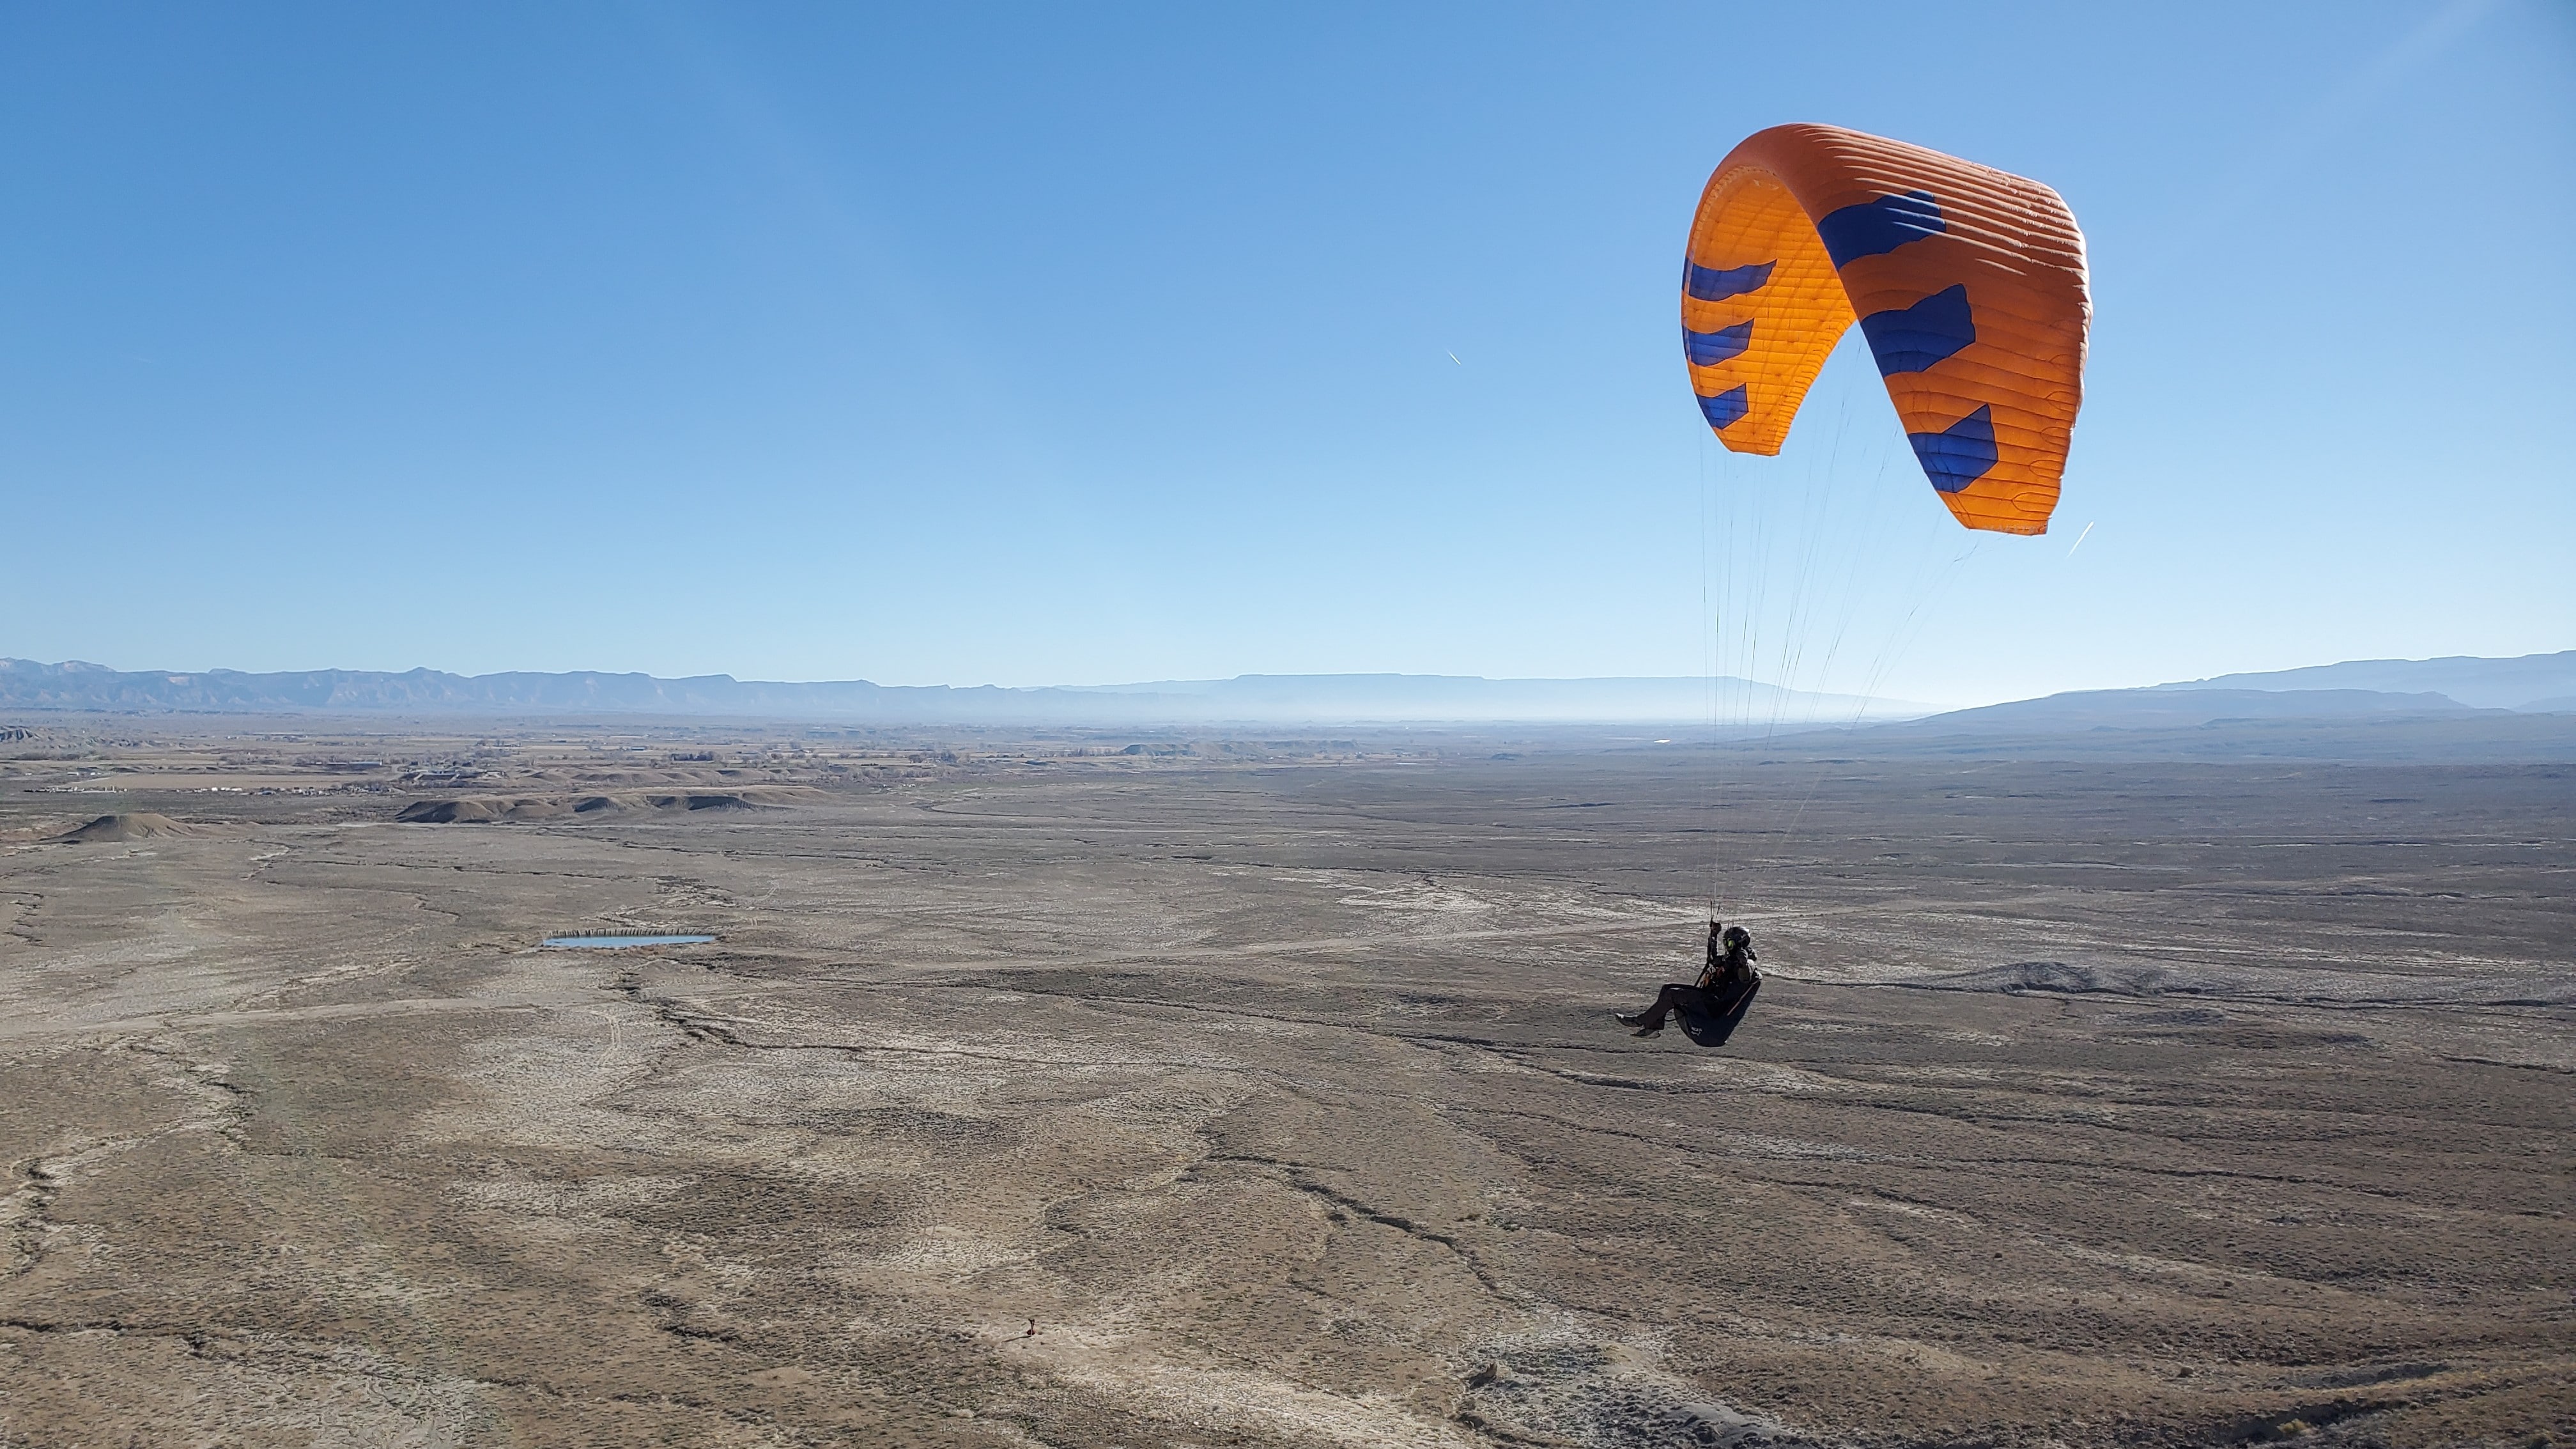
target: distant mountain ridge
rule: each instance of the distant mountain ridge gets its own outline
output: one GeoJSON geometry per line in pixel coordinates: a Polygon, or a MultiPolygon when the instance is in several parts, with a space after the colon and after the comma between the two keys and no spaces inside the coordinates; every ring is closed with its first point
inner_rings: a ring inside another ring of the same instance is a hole
{"type": "Polygon", "coordinates": [[[2240,690],[2283,691],[2361,690],[2401,694],[2436,693],[2472,708],[2539,709],[2576,709],[2576,650],[2508,658],[2456,656],[2422,660],[2363,660],[2261,673],[2248,673],[2154,686],[2165,691],[2240,690]]]}
{"type": "Polygon", "coordinates": [[[1421,675],[1244,675],[1232,679],[1032,688],[879,685],[866,681],[796,683],[741,681],[724,674],[667,679],[642,674],[513,672],[466,676],[425,669],[400,672],[329,670],[278,673],[121,671],[82,662],[55,664],[0,658],[0,709],[173,712],[387,712],[714,715],[915,724],[1067,724],[1554,721],[1707,724],[1718,702],[1725,718],[1800,723],[1896,719],[1923,714],[1928,707],[1788,690],[1744,679],[1668,678],[1519,679],[1421,675]]]}
{"type": "Polygon", "coordinates": [[[2371,660],[2126,689],[2077,691],[1938,714],[1887,727],[1918,737],[2058,737],[2236,727],[2260,730],[2299,723],[2340,728],[2576,713],[2576,651],[2506,659],[2455,657],[2421,661],[2371,660]]]}
{"type": "Polygon", "coordinates": [[[0,710],[145,712],[563,714],[761,717],[859,723],[1035,726],[1322,723],[1619,723],[1705,729],[1713,718],[1752,723],[1727,734],[1768,734],[1772,726],[1895,725],[1910,731],[1984,734],[2187,728],[2214,722],[2458,717],[2508,712],[2576,712],[2576,650],[2508,659],[2369,660],[2128,689],[2081,691],[1941,713],[1901,702],[1794,691],[1743,679],[1669,678],[1515,679],[1403,674],[1260,675],[1093,686],[885,686],[862,680],[797,683],[601,672],[456,674],[439,671],[121,671],[82,662],[49,664],[0,657],[0,710]]]}
{"type": "Polygon", "coordinates": [[[2158,688],[2074,692],[1943,713],[1894,727],[1930,732],[2053,732],[2112,729],[2138,730],[2264,720],[2345,720],[2378,717],[2461,717],[2512,712],[2476,710],[2438,693],[2405,694],[2353,689],[2286,690],[2158,688]]]}

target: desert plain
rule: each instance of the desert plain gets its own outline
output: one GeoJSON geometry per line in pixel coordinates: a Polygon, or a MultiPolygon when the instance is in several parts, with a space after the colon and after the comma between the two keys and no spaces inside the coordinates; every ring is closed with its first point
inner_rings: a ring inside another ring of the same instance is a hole
{"type": "Polygon", "coordinates": [[[1600,1446],[2576,1443],[2576,765],[2497,758],[2191,759],[1792,740],[1711,750],[1604,731],[1010,735],[692,723],[58,716],[15,721],[0,751],[0,1445],[1600,1446]],[[1609,1017],[1692,970],[1711,897],[1755,932],[1767,983],[1723,1050],[1626,1034],[1609,1017]],[[709,943],[610,950],[543,945],[548,937],[617,930],[709,934],[709,943]]]}

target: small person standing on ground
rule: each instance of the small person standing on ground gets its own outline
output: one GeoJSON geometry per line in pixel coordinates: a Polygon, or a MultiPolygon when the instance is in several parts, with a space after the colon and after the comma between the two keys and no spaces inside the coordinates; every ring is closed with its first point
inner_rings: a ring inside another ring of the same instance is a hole
{"type": "Polygon", "coordinates": [[[1724,926],[1711,919],[1706,948],[1706,964],[1695,985],[1672,983],[1663,986],[1652,1006],[1643,1012],[1617,1014],[1615,1019],[1641,1037],[1656,1035],[1665,1027],[1667,1017],[1678,1009],[1713,1018],[1722,1018],[1740,1004],[1759,979],[1750,933],[1741,926],[1724,926]]]}

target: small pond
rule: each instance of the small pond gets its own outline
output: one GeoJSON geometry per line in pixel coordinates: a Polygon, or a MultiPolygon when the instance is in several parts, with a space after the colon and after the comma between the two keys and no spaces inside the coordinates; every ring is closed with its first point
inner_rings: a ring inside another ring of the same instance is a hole
{"type": "Polygon", "coordinates": [[[715,939],[712,935],[696,934],[621,934],[617,935],[576,935],[548,937],[542,943],[548,947],[593,948],[608,949],[661,945],[707,943],[715,939]]]}

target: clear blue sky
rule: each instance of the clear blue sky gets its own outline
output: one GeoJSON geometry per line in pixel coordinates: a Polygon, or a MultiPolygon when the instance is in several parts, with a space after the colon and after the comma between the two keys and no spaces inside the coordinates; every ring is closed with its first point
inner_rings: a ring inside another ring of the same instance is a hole
{"type": "Polygon", "coordinates": [[[2561,2],[2233,4],[1166,7],[0,5],[0,654],[145,668],[591,668],[1014,685],[1356,669],[1545,676],[1697,673],[1711,660],[1916,699],[1971,700],[2355,658],[2576,648],[2576,7],[2561,2]],[[1674,296],[1682,236],[1706,173],[1744,133],[1785,120],[1823,120],[1914,140],[2056,185],[2090,235],[2097,310],[2088,398],[2054,534],[1969,543],[1920,480],[1866,357],[1838,355],[1781,460],[1731,459],[1706,442],[1679,356],[1674,296]],[[1740,598],[1760,574],[1777,639],[1830,626],[1855,642],[1713,648],[1702,599],[1740,598]]]}

